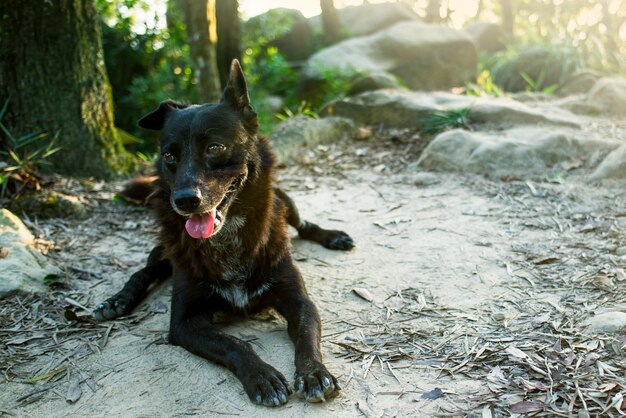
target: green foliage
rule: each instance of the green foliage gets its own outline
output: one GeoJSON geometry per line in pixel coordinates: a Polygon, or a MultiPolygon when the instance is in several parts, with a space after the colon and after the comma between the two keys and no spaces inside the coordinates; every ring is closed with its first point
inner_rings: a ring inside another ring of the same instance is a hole
{"type": "Polygon", "coordinates": [[[48,133],[42,132],[27,134],[16,138],[2,122],[11,99],[7,99],[0,111],[0,130],[4,135],[4,142],[0,148],[0,198],[5,198],[11,187],[13,196],[18,196],[24,188],[31,185],[38,189],[38,172],[42,166],[50,164],[48,157],[60,150],[54,145],[59,133],[48,141],[48,133]]]}
{"type": "Polygon", "coordinates": [[[467,83],[466,86],[465,94],[469,96],[489,96],[500,97],[504,96],[504,92],[501,88],[496,85],[491,76],[491,74],[488,69],[483,69],[479,74],[476,83],[467,83]]]}
{"type": "Polygon", "coordinates": [[[157,12],[152,23],[137,27],[134,16],[139,11],[145,14],[152,10],[149,0],[95,0],[101,20],[102,36],[106,67],[113,94],[116,125],[133,136],[149,139],[126,148],[145,154],[154,153],[158,144],[148,134],[137,127],[136,122],[148,111],[156,107],[158,103],[169,98],[193,102],[197,100],[196,82],[193,75],[184,25],[181,18],[181,13],[176,7],[176,2],[170,1],[168,5],[167,20],[167,28],[163,28],[157,12]]]}
{"type": "Polygon", "coordinates": [[[315,119],[319,118],[319,114],[312,109],[310,103],[306,102],[307,101],[302,101],[296,110],[294,111],[288,108],[284,108],[283,113],[276,114],[277,118],[282,121],[293,117],[301,115],[311,117],[315,119]]]}
{"type": "Polygon", "coordinates": [[[293,17],[290,12],[285,13],[285,11],[280,9],[272,9],[265,13],[254,17],[245,22],[245,28],[243,32],[243,42],[245,46],[253,48],[256,47],[265,47],[269,45],[274,41],[287,34],[295,22],[293,17]]]}
{"type": "Polygon", "coordinates": [[[470,107],[465,108],[461,108],[444,111],[436,112],[422,121],[422,131],[427,134],[434,135],[449,129],[462,128],[471,129],[470,124],[471,121],[470,116],[470,107]]]}
{"type": "Polygon", "coordinates": [[[623,1],[585,0],[569,0],[565,1],[545,0],[516,0],[515,4],[516,18],[516,35],[523,44],[559,45],[576,50],[583,63],[587,67],[606,72],[623,72],[623,67],[626,62],[626,43],[622,32],[620,39],[619,27],[626,18],[626,7],[623,7],[623,1]],[[610,7],[605,11],[604,6],[610,7]]]}
{"type": "Polygon", "coordinates": [[[314,106],[321,106],[329,102],[345,98],[348,91],[353,81],[363,75],[363,73],[353,68],[335,69],[324,68],[321,72],[324,81],[316,95],[312,100],[314,106]]]}

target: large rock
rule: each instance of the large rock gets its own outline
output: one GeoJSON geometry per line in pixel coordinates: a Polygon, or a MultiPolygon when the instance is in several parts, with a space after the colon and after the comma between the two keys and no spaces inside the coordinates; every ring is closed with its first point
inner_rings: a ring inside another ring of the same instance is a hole
{"type": "Polygon", "coordinates": [[[365,92],[393,88],[401,88],[400,84],[394,76],[388,73],[383,72],[379,73],[368,74],[355,80],[351,85],[347,93],[348,96],[354,96],[365,92]]]}
{"type": "Polygon", "coordinates": [[[427,170],[440,171],[470,172],[495,177],[511,176],[525,178],[543,177],[548,175],[555,169],[563,170],[559,166],[564,163],[570,163],[574,161],[593,161],[598,156],[604,155],[619,146],[619,141],[581,136],[580,131],[562,128],[549,130],[529,126],[494,132],[471,132],[459,129],[448,131],[437,136],[423,152],[418,162],[418,166],[427,170]]]}
{"type": "Polygon", "coordinates": [[[608,312],[600,313],[584,321],[582,326],[585,326],[588,333],[597,334],[622,334],[626,332],[626,312],[615,311],[617,312],[608,312]]]}
{"type": "Polygon", "coordinates": [[[20,219],[6,209],[1,209],[0,214],[0,248],[3,248],[0,258],[0,298],[16,292],[36,292],[45,291],[44,278],[52,276],[57,276],[61,274],[60,270],[49,263],[43,255],[32,246],[34,237],[20,219]]]}
{"type": "Polygon", "coordinates": [[[586,101],[588,105],[596,107],[600,113],[616,116],[626,117],[626,79],[619,77],[606,77],[597,81],[593,87],[588,93],[586,101]]]}
{"type": "Polygon", "coordinates": [[[506,49],[505,38],[506,40],[506,35],[500,25],[494,23],[480,22],[475,22],[470,24],[464,29],[474,40],[477,45],[479,53],[480,52],[494,53],[506,49]]]}
{"type": "Polygon", "coordinates": [[[537,124],[578,127],[580,118],[565,110],[554,107],[547,103],[535,103],[529,105],[505,98],[481,97],[471,97],[442,92],[416,92],[396,90],[379,90],[363,94],[329,104],[322,110],[322,114],[350,118],[361,124],[380,125],[397,128],[424,128],[430,117],[437,112],[466,108],[470,108],[470,122],[506,127],[522,124],[537,124]]]}
{"type": "Polygon", "coordinates": [[[590,177],[591,180],[618,179],[626,179],[626,142],[609,154],[595,170],[590,177]]]}
{"type": "Polygon", "coordinates": [[[506,91],[516,92],[529,89],[539,91],[561,85],[577,70],[579,63],[574,54],[567,49],[534,45],[499,60],[491,69],[491,74],[495,83],[506,91]],[[524,74],[529,80],[525,79],[524,74]]]}
{"type": "MultiPolygon", "coordinates": [[[[342,28],[342,32],[350,37],[368,35],[379,31],[402,21],[410,21],[419,20],[419,17],[407,4],[399,2],[392,3],[388,2],[376,4],[367,3],[357,6],[353,6],[337,9],[342,28]]],[[[322,23],[320,15],[308,19],[311,26],[315,31],[322,31],[322,23]]]]}
{"type": "Polygon", "coordinates": [[[279,156],[281,160],[297,159],[307,147],[310,148],[318,145],[334,143],[338,141],[348,139],[352,137],[355,127],[352,121],[344,118],[334,117],[319,119],[303,116],[297,116],[286,120],[279,125],[269,136],[271,142],[274,150],[279,156]]]}
{"type": "Polygon", "coordinates": [[[581,94],[585,94],[590,91],[601,76],[598,72],[586,69],[584,70],[577,71],[569,76],[567,80],[561,85],[557,91],[560,96],[565,96],[581,94]]]}
{"type": "Polygon", "coordinates": [[[344,74],[348,73],[363,74],[378,72],[389,72],[401,79],[409,88],[435,90],[464,85],[476,77],[477,55],[475,44],[467,34],[458,30],[444,26],[427,24],[416,22],[403,22],[369,36],[353,38],[317,52],[307,62],[300,75],[298,94],[302,97],[314,96],[331,73],[344,74]]]}

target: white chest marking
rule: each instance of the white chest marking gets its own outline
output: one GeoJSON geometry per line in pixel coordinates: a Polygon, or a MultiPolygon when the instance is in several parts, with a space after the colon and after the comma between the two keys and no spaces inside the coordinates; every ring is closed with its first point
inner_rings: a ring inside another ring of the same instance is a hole
{"type": "Polygon", "coordinates": [[[243,285],[234,285],[226,288],[216,287],[215,291],[227,301],[236,307],[242,309],[248,305],[250,300],[261,295],[269,289],[271,285],[268,281],[252,292],[248,292],[243,285]]]}

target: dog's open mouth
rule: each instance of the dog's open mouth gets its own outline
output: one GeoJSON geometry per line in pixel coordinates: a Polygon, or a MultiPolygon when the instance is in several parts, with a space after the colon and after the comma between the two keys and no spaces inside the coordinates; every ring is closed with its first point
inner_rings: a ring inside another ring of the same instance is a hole
{"type": "Polygon", "coordinates": [[[234,196],[243,183],[246,177],[240,177],[233,182],[218,205],[209,211],[204,213],[192,214],[187,220],[185,224],[185,228],[190,237],[197,239],[203,238],[205,239],[211,237],[219,228],[224,221],[224,215],[234,196]]]}

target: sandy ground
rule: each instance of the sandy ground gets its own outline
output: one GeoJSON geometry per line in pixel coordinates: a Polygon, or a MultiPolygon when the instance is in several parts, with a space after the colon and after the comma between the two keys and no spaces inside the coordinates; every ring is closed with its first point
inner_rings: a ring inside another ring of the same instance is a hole
{"type": "MultiPolygon", "coordinates": [[[[6,343],[12,351],[0,389],[0,415],[40,417],[266,416],[291,417],[313,416],[332,417],[511,416],[514,411],[556,416],[551,408],[560,408],[564,417],[598,405],[577,401],[576,374],[567,374],[579,358],[596,379],[589,393],[607,383],[616,383],[597,398],[605,405],[625,391],[623,370],[614,365],[624,361],[624,351],[606,351],[616,337],[582,337],[580,322],[600,309],[623,306],[624,282],[619,271],[626,263],[618,250],[622,244],[626,217],[624,189],[587,185],[573,177],[563,184],[491,181],[471,176],[417,173],[409,160],[403,169],[387,169],[375,158],[353,161],[338,173],[310,165],[280,170],[281,186],[293,196],[304,218],[351,234],[358,246],[349,253],[333,252],[293,237],[293,254],[322,316],[324,360],[344,388],[339,397],[324,404],[308,404],[294,397],[285,407],[270,410],[250,403],[237,379],[227,371],[164,341],[168,326],[170,282],[160,285],[130,318],[103,324],[64,322],[50,313],[50,327],[62,332],[41,335],[39,340],[6,343]],[[549,348],[556,354],[572,353],[578,357],[566,365],[562,383],[555,383],[549,348]],[[591,351],[616,370],[599,376],[594,362],[587,365],[591,351]],[[37,352],[36,341],[58,340],[37,352]],[[61,337],[66,328],[79,328],[70,338],[61,337]],[[577,345],[597,341],[599,345],[576,349],[577,345]],[[531,364],[544,371],[534,373],[531,364]]],[[[152,247],[152,224],[148,212],[107,202],[105,190],[92,218],[81,222],[31,222],[41,237],[54,242],[61,250],[50,253],[67,266],[69,288],[57,290],[50,303],[60,309],[68,306],[80,316],[119,288],[152,247]]],[[[260,356],[288,376],[294,376],[293,350],[284,321],[271,312],[259,317],[224,321],[224,329],[251,342],[260,356]]],[[[3,317],[5,331],[15,322],[3,317]]],[[[322,157],[328,157],[333,150],[321,148],[322,157]]],[[[614,407],[603,416],[619,414],[614,407]]]]}

